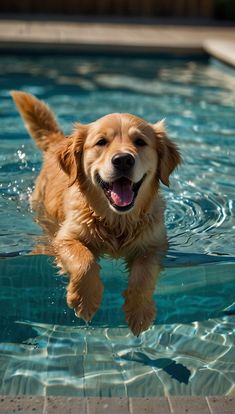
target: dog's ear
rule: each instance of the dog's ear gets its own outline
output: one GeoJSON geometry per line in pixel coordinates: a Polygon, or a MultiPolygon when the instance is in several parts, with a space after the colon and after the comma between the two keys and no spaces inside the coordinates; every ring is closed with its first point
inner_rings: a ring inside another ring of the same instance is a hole
{"type": "Polygon", "coordinates": [[[61,144],[57,150],[57,158],[62,169],[69,177],[69,186],[72,186],[79,177],[83,174],[82,161],[83,146],[87,133],[87,126],[80,124],[76,124],[75,129],[73,133],[70,137],[66,138],[64,142],[61,144]]]}
{"type": "Polygon", "coordinates": [[[158,177],[164,185],[169,186],[169,176],[174,170],[181,162],[181,157],[178,148],[168,137],[165,130],[164,120],[162,120],[153,125],[154,130],[157,138],[158,165],[158,169],[157,173],[158,177]]]}
{"type": "Polygon", "coordinates": [[[78,166],[77,167],[76,157],[74,151],[74,146],[73,137],[70,137],[65,139],[66,142],[63,142],[59,147],[56,152],[57,158],[62,169],[69,177],[69,186],[73,185],[77,178],[78,166]]]}

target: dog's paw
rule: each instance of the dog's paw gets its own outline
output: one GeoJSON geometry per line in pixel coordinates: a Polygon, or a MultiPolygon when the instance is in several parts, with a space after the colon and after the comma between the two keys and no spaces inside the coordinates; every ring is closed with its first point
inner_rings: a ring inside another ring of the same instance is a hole
{"type": "Polygon", "coordinates": [[[91,320],[101,304],[103,291],[103,286],[100,280],[101,279],[93,280],[93,284],[86,286],[86,289],[83,289],[83,287],[76,283],[77,284],[70,282],[67,289],[67,300],[68,306],[74,309],[76,316],[81,318],[88,323],[91,320]]]}
{"type": "Polygon", "coordinates": [[[142,332],[147,330],[153,322],[156,316],[156,308],[153,299],[149,297],[145,300],[143,295],[131,295],[126,291],[123,296],[126,298],[125,304],[123,306],[124,311],[126,316],[126,320],[130,329],[135,336],[139,336],[142,332]]]}

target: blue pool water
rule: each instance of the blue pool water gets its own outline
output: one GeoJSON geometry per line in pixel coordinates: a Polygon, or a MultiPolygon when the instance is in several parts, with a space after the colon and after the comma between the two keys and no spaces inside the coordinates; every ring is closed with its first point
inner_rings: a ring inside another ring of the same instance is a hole
{"type": "Polygon", "coordinates": [[[0,138],[0,262],[0,394],[23,394],[95,396],[138,396],[235,394],[235,245],[234,237],[235,163],[235,128],[234,117],[235,95],[235,74],[211,62],[170,59],[127,58],[92,56],[74,57],[0,56],[0,115],[1,119],[0,138]],[[123,302],[121,294],[128,282],[122,263],[102,260],[102,276],[105,287],[104,300],[92,323],[88,327],[66,306],[65,295],[66,278],[59,277],[50,257],[27,255],[42,232],[34,220],[27,201],[33,189],[33,184],[41,165],[41,155],[27,134],[9,95],[10,89],[20,89],[30,92],[47,101],[55,112],[65,133],[69,133],[74,121],[89,122],[109,112],[131,112],[153,123],[165,117],[169,135],[180,147],[184,162],[171,179],[171,189],[161,188],[167,203],[166,222],[170,247],[155,295],[158,311],[158,315],[153,327],[136,339],[128,330],[121,307],[123,302]]]}

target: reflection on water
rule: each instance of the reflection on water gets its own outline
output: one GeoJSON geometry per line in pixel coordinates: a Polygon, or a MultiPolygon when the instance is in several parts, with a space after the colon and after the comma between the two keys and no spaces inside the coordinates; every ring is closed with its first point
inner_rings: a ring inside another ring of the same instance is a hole
{"type": "Polygon", "coordinates": [[[2,56],[0,63],[1,130],[0,135],[0,255],[6,259],[0,261],[1,279],[0,308],[5,310],[0,323],[0,393],[16,393],[91,396],[99,395],[132,396],[233,394],[235,385],[234,252],[234,205],[235,195],[234,170],[235,148],[234,106],[235,102],[235,78],[233,73],[203,62],[158,59],[91,57],[58,57],[2,56]],[[122,292],[128,282],[120,263],[102,261],[102,273],[106,292],[100,309],[91,325],[85,326],[66,305],[65,296],[66,280],[55,275],[56,271],[48,257],[10,257],[30,251],[41,230],[34,221],[28,203],[35,178],[41,166],[41,155],[27,135],[9,95],[9,89],[20,89],[30,92],[47,101],[56,113],[65,133],[70,133],[73,122],[90,122],[110,112],[129,112],[153,122],[165,117],[169,134],[180,147],[184,162],[172,178],[170,189],[161,188],[167,203],[166,218],[170,248],[155,297],[158,305],[158,316],[152,328],[136,339],[127,329],[122,309],[122,292]]]}

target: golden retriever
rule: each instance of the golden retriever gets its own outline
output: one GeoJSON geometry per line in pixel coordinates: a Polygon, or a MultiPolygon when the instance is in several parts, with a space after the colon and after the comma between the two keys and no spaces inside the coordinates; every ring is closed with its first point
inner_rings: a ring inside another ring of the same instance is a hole
{"type": "Polygon", "coordinates": [[[46,104],[28,93],[13,91],[12,96],[29,132],[44,155],[43,167],[37,179],[31,202],[38,215],[39,220],[51,235],[53,250],[58,264],[69,276],[69,283],[67,289],[67,304],[75,310],[76,315],[89,322],[101,304],[103,288],[99,275],[100,267],[97,261],[100,256],[108,255],[114,258],[124,257],[129,273],[128,287],[123,295],[125,299],[124,310],[129,329],[136,335],[149,328],[155,317],[156,311],[153,296],[156,281],[161,268],[161,259],[167,247],[167,241],[164,223],[164,203],[159,192],[159,182],[169,186],[169,176],[180,162],[180,155],[176,146],[166,135],[163,120],[153,125],[135,116],[125,113],[115,113],[107,115],[87,125],[77,123],[71,135],[67,137],[62,133],[52,113],[46,104]]]}

